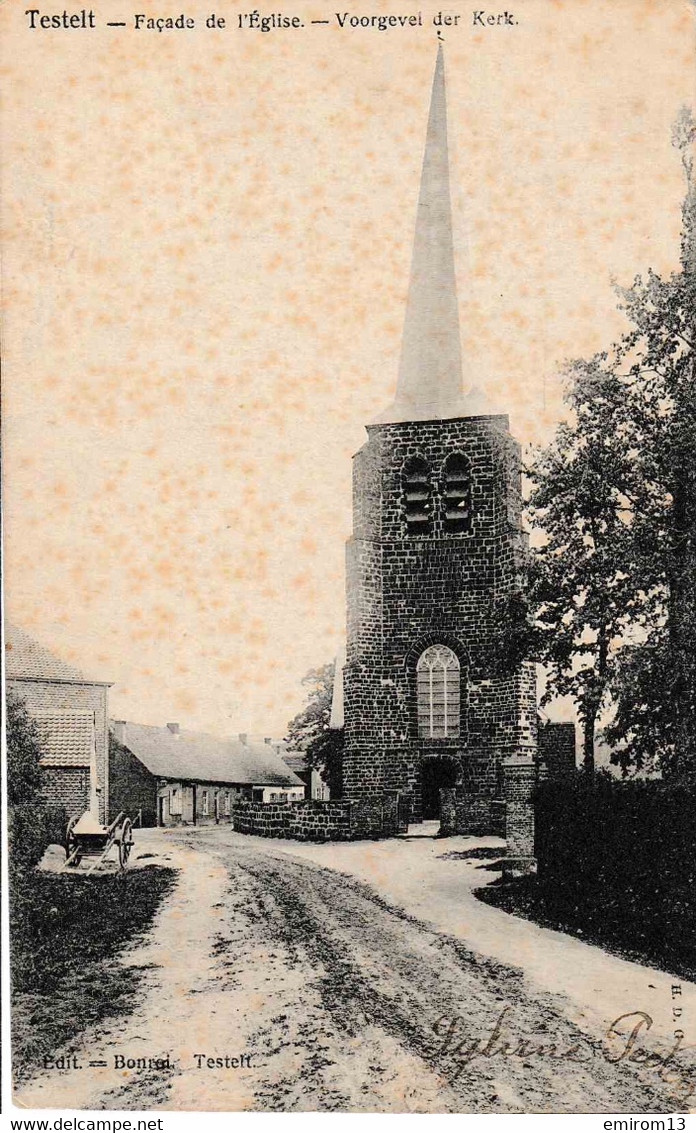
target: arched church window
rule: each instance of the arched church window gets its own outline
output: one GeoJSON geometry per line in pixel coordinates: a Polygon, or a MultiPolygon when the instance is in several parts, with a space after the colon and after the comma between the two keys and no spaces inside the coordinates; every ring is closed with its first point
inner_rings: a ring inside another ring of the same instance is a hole
{"type": "Polygon", "coordinates": [[[403,485],[405,516],[409,533],[427,533],[431,527],[432,509],[432,494],[430,469],[426,459],[419,457],[413,457],[406,463],[403,474],[403,485]]]}
{"type": "Polygon", "coordinates": [[[464,454],[454,453],[446,460],[444,468],[444,525],[446,533],[465,533],[471,530],[472,512],[472,489],[470,463],[464,454]]]}
{"type": "Polygon", "coordinates": [[[421,654],[417,664],[418,733],[421,738],[458,738],[460,733],[460,665],[456,654],[445,645],[432,645],[421,654]]]}

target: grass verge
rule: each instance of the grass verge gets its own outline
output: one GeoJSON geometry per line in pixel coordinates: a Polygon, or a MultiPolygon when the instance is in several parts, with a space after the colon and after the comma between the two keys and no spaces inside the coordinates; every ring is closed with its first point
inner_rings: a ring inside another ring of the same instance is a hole
{"type": "Polygon", "coordinates": [[[626,913],[623,907],[617,912],[614,908],[610,893],[604,893],[602,904],[588,900],[563,905],[558,894],[545,891],[535,877],[523,877],[512,881],[491,885],[474,890],[474,895],[482,902],[545,927],[566,933],[628,960],[663,970],[690,981],[696,981],[696,955],[692,938],[674,930],[674,922],[680,923],[677,909],[671,917],[650,916],[645,902],[626,913]]]}
{"type": "Polygon", "coordinates": [[[77,876],[45,874],[32,871],[12,871],[11,896],[12,1063],[16,1081],[23,1080],[44,1065],[44,1061],[91,1024],[128,1012],[145,970],[117,965],[113,958],[127,944],[132,942],[149,927],[164,895],[171,889],[177,873],[173,870],[150,866],[120,874],[77,876]]]}

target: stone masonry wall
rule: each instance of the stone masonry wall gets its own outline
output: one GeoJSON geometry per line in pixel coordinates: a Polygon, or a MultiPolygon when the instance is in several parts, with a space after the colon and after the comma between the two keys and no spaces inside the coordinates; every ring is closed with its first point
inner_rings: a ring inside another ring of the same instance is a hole
{"type": "MultiPolygon", "coordinates": [[[[108,726],[107,687],[103,685],[76,682],[21,679],[9,679],[6,687],[15,692],[26,704],[28,711],[52,709],[88,709],[94,711],[98,786],[100,787],[99,802],[100,820],[108,822],[109,811],[108,794],[109,789],[108,772],[108,726]]],[[[63,805],[58,784],[62,778],[72,783],[75,777],[71,773],[75,768],[60,768],[55,775],[51,775],[51,795],[46,798],[50,804],[63,805]]],[[[89,808],[89,792],[86,806],[82,810],[89,808]]]]}
{"type": "Polygon", "coordinates": [[[347,547],[348,648],[344,675],[346,750],[344,765],[344,790],[347,797],[379,797],[388,789],[410,797],[414,819],[421,817],[421,764],[428,755],[449,755],[456,763],[462,820],[481,832],[490,822],[490,801],[501,793],[502,761],[519,754],[520,744],[536,740],[526,722],[536,707],[519,670],[500,657],[501,604],[522,582],[526,543],[522,533],[519,447],[509,434],[506,416],[370,426],[368,442],[354,459],[354,533],[347,547]],[[416,664],[424,648],[437,642],[454,650],[460,661],[461,728],[459,737],[423,740],[417,733],[416,664]],[[465,454],[471,470],[472,530],[451,535],[444,522],[444,464],[453,453],[465,454]],[[426,459],[430,469],[432,520],[428,532],[414,534],[406,525],[403,492],[403,468],[414,455],[426,459]]]}
{"type": "Polygon", "coordinates": [[[82,815],[90,807],[90,791],[89,768],[66,767],[68,768],[47,768],[44,772],[44,786],[41,794],[49,806],[63,807],[69,818],[82,815]]]}
{"type": "Polygon", "coordinates": [[[284,838],[288,837],[289,815],[289,808],[291,804],[269,804],[241,801],[235,803],[233,807],[232,820],[233,829],[239,833],[256,835],[264,837],[284,838]]]}
{"type": "Polygon", "coordinates": [[[387,794],[382,799],[334,800],[309,800],[293,803],[263,803],[240,801],[233,806],[233,827],[236,832],[268,837],[321,842],[373,839],[391,836],[399,832],[397,796],[387,794]]]}
{"type": "Polygon", "coordinates": [[[122,746],[112,735],[110,742],[110,804],[112,820],[121,812],[126,814],[134,821],[140,814],[143,827],[157,826],[157,780],[127,747],[122,746]]]}
{"type": "MultiPolygon", "coordinates": [[[[471,815],[465,801],[461,796],[457,798],[457,792],[455,788],[441,789],[441,812],[439,836],[451,836],[463,831],[474,832],[471,828],[471,815]]],[[[506,836],[506,805],[504,799],[495,799],[489,801],[484,812],[483,833],[504,837],[506,836]]]]}

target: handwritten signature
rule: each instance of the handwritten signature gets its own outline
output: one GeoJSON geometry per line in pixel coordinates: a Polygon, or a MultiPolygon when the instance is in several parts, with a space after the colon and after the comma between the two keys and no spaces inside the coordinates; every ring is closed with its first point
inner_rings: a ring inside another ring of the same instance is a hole
{"type": "Polygon", "coordinates": [[[508,1016],[512,1009],[509,1005],[502,1009],[490,1033],[482,1038],[473,1038],[466,1033],[467,1023],[463,1017],[443,1015],[432,1025],[433,1032],[443,1041],[436,1054],[453,1064],[448,1076],[453,1081],[468,1070],[476,1060],[495,1058],[539,1058],[572,1063],[587,1063],[598,1057],[611,1064],[635,1064],[655,1070],[659,1078],[684,1101],[696,1093],[696,1068],[678,1061],[677,1056],[689,1048],[683,1047],[683,1032],[675,1032],[674,1044],[663,1052],[644,1046],[643,1039],[654,1023],[652,1017],[643,1011],[628,1012],[615,1019],[599,1041],[582,1035],[568,1042],[542,1037],[516,1037],[510,1030],[508,1016]]]}

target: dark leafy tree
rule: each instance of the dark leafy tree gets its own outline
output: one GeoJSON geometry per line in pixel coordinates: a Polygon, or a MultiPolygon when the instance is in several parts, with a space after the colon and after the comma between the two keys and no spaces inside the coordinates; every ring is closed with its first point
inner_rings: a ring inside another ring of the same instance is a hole
{"type": "Polygon", "coordinates": [[[48,807],[42,797],[43,777],[40,761],[42,752],[35,724],[30,717],[22,700],[10,691],[6,700],[6,732],[9,871],[13,918],[21,918],[32,900],[33,886],[27,882],[27,876],[40,859],[48,844],[62,841],[67,820],[64,809],[60,807],[48,807]],[[19,893],[25,894],[18,904],[19,893]]]}
{"type": "Polygon", "coordinates": [[[533,485],[528,507],[532,523],[543,532],[543,545],[533,554],[530,569],[530,589],[536,612],[540,657],[547,665],[549,678],[546,702],[556,695],[567,695],[574,699],[582,725],[584,767],[593,770],[597,722],[606,700],[617,654],[617,645],[646,598],[643,585],[632,568],[632,515],[643,489],[635,470],[627,385],[602,354],[587,362],[577,361],[567,368],[566,398],[573,411],[573,423],[559,425],[554,441],[538,455],[529,472],[533,485]]]}
{"type": "Polygon", "coordinates": [[[7,790],[8,805],[12,807],[36,801],[42,786],[43,775],[40,765],[41,751],[40,742],[35,723],[31,719],[22,700],[10,691],[7,696],[6,705],[7,790]]]}
{"type": "Polygon", "coordinates": [[[613,746],[612,759],[626,773],[633,770],[660,770],[668,774],[675,771],[676,734],[674,704],[676,669],[669,645],[669,635],[663,627],[642,644],[624,647],[610,689],[613,707],[613,717],[604,730],[605,736],[613,746]]]}
{"type": "Polygon", "coordinates": [[[316,769],[329,787],[332,798],[341,794],[344,729],[331,729],[330,723],[335,667],[333,662],[308,671],[302,682],[308,692],[305,706],[289,723],[286,741],[292,750],[306,752],[308,767],[316,769]]]}
{"type": "Polygon", "coordinates": [[[520,580],[517,588],[493,601],[490,608],[492,634],[482,658],[494,673],[514,673],[522,662],[538,657],[543,647],[544,636],[533,620],[533,604],[530,598],[528,574],[530,568],[526,565],[525,578],[520,580]]]}
{"type": "Polygon", "coordinates": [[[320,733],[308,744],[307,750],[308,764],[317,770],[328,787],[332,798],[339,798],[342,794],[342,776],[344,745],[344,728],[328,728],[320,733]]]}
{"type": "Polygon", "coordinates": [[[690,147],[694,137],[693,119],[685,112],[674,129],[687,176],[681,270],[665,280],[652,272],[618,293],[632,329],[606,353],[568,367],[568,398],[573,420],[559,428],[554,442],[540,455],[531,473],[534,484],[529,510],[547,539],[535,556],[533,595],[550,676],[550,692],[574,697],[584,728],[585,765],[591,768],[594,737],[600,713],[610,702],[615,715],[605,731],[623,768],[654,765],[671,774],[693,769],[696,758],[696,377],[694,358],[696,307],[696,193],[690,147]]]}
{"type": "Polygon", "coordinates": [[[641,571],[651,579],[662,599],[661,617],[656,618],[646,639],[626,649],[612,692],[617,705],[616,718],[607,730],[608,738],[622,744],[621,762],[639,766],[647,761],[674,775],[696,774],[696,214],[696,184],[692,153],[696,129],[691,112],[683,111],[674,128],[674,141],[680,150],[688,184],[683,209],[681,271],[664,280],[652,273],[622,294],[624,308],[635,329],[621,344],[620,356],[641,391],[650,442],[641,448],[637,462],[646,485],[651,485],[650,507],[636,517],[636,544],[641,571]]]}

